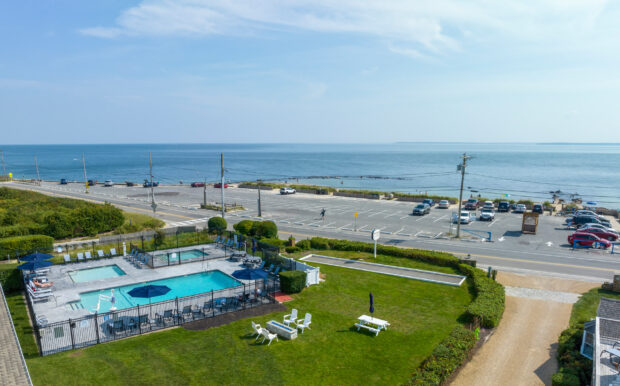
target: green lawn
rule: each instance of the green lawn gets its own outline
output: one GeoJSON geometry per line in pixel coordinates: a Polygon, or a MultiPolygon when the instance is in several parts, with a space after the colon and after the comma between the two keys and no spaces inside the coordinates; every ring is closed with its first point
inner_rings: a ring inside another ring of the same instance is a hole
{"type": "MultiPolygon", "coordinates": [[[[320,266],[327,281],[306,289],[285,305],[299,310],[302,318],[305,311],[313,314],[312,328],[295,340],[274,342],[269,346],[256,344],[250,336],[251,327],[249,318],[205,331],[194,332],[179,328],[49,356],[28,359],[28,365],[35,385],[136,384],[301,384],[402,384],[444,337],[458,324],[458,319],[472,299],[465,285],[460,288],[329,266],[320,266]],[[357,316],[368,313],[368,295],[371,290],[375,300],[375,316],[389,321],[391,325],[388,331],[380,333],[378,337],[352,329],[357,316]]],[[[263,325],[270,319],[282,319],[283,312],[253,319],[263,325]]]]}

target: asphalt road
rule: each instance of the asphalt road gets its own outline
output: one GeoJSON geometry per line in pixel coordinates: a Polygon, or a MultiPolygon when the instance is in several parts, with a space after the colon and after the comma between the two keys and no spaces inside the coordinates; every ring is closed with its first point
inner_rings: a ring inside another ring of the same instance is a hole
{"type": "MultiPolygon", "coordinates": [[[[572,250],[565,240],[571,232],[563,226],[564,217],[546,215],[540,217],[537,235],[520,234],[522,215],[510,213],[497,213],[495,221],[489,222],[475,221],[471,224],[462,226],[463,236],[460,240],[449,237],[455,230],[450,218],[457,208],[443,209],[433,208],[430,214],[423,216],[410,215],[415,203],[381,200],[374,200],[305,194],[282,195],[275,191],[261,191],[262,219],[269,219],[277,223],[282,239],[291,234],[299,240],[307,237],[320,236],[366,241],[370,241],[370,230],[381,229],[380,243],[450,252],[463,257],[469,255],[483,267],[488,266],[501,270],[514,272],[544,274],[562,277],[575,277],[593,280],[612,280],[614,272],[620,272],[620,256],[607,251],[586,249],[572,250]],[[323,220],[319,214],[324,207],[327,215],[323,220]],[[491,241],[481,241],[490,236],[491,241]]],[[[150,204],[149,188],[117,186],[112,187],[94,186],[85,194],[83,184],[59,185],[55,183],[44,183],[40,186],[14,183],[2,183],[17,188],[32,189],[54,195],[87,199],[96,202],[109,202],[125,210],[153,214],[150,204]]],[[[170,226],[192,225],[205,226],[207,219],[219,213],[198,208],[203,198],[203,188],[192,188],[188,186],[163,186],[155,188],[155,198],[158,205],[156,215],[170,226]]],[[[241,205],[246,209],[225,214],[230,224],[246,219],[258,219],[257,202],[258,190],[233,188],[225,189],[226,203],[241,205]]],[[[207,202],[220,204],[220,189],[207,188],[207,202]]]]}

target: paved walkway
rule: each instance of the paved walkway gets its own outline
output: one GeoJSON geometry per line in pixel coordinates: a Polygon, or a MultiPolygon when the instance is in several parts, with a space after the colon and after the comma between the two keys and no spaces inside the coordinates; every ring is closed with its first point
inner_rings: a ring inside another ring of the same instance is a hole
{"type": "Polygon", "coordinates": [[[442,273],[395,266],[364,262],[355,260],[351,260],[313,254],[308,256],[301,258],[302,261],[311,262],[328,265],[338,266],[353,269],[378,273],[437,283],[456,286],[460,286],[465,279],[465,276],[442,273]]]}
{"type": "Polygon", "coordinates": [[[31,385],[21,350],[13,329],[13,325],[2,289],[0,288],[0,379],[0,385],[31,385]]]}

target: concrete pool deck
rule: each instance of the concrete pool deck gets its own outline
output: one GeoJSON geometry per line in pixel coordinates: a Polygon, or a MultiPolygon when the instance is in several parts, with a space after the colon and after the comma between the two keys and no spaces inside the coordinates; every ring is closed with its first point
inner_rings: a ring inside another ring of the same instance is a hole
{"type": "MultiPolygon", "coordinates": [[[[224,250],[213,244],[206,244],[179,249],[183,250],[204,249],[209,255],[209,259],[204,261],[191,262],[153,269],[145,266],[138,268],[122,256],[98,260],[52,266],[46,276],[53,284],[52,289],[54,296],[44,300],[39,300],[33,303],[35,313],[37,317],[44,317],[50,323],[83,317],[91,314],[90,310],[84,309],[73,309],[69,303],[80,300],[80,293],[87,292],[179,276],[214,270],[219,270],[230,275],[236,270],[244,268],[241,262],[232,262],[226,259],[224,250]],[[69,274],[72,271],[99,267],[116,265],[126,273],[125,275],[98,280],[74,283],[69,274]]],[[[178,252],[179,248],[170,251],[178,252]]],[[[248,281],[238,280],[242,282],[248,281]]]]}

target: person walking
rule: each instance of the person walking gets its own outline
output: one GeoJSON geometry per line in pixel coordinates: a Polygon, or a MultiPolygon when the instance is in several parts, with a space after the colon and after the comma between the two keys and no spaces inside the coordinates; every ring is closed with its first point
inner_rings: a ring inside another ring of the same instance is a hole
{"type": "Polygon", "coordinates": [[[321,219],[324,221],[326,211],[325,208],[323,208],[320,214],[321,215],[321,219]]]}

